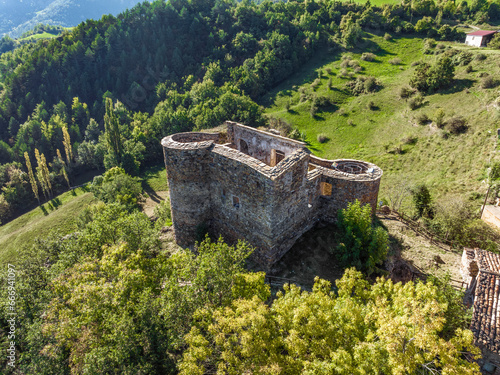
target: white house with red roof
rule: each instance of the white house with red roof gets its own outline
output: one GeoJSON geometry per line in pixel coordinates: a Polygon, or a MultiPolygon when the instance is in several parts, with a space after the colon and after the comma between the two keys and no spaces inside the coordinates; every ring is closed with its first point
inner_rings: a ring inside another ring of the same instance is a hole
{"type": "Polygon", "coordinates": [[[494,34],[498,32],[498,31],[477,30],[471,33],[467,34],[465,44],[472,46],[481,47],[485,47],[489,41],[493,38],[494,34]]]}

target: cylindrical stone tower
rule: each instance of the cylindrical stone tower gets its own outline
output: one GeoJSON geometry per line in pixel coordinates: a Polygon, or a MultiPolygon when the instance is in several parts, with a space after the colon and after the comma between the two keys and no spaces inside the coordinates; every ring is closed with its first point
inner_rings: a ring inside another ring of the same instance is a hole
{"type": "Polygon", "coordinates": [[[219,138],[219,134],[197,133],[179,133],[164,138],[162,142],[168,179],[171,209],[176,241],[180,246],[188,246],[196,240],[197,230],[200,225],[206,224],[210,217],[210,178],[209,174],[210,150],[219,138]]]}

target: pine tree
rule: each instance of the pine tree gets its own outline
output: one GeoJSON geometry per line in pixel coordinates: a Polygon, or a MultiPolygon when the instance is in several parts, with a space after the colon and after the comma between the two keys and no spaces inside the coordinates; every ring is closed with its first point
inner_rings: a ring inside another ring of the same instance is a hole
{"type": "Polygon", "coordinates": [[[66,171],[66,167],[63,159],[62,158],[61,153],[59,149],[56,150],[58,159],[59,159],[63,166],[62,169],[62,171],[64,178],[66,181],[68,185],[68,188],[71,189],[70,183],[68,175],[66,171]]]}
{"type": "Polygon", "coordinates": [[[70,165],[73,158],[73,154],[72,152],[70,136],[68,132],[67,126],[63,126],[65,127],[62,127],[63,135],[63,143],[66,154],[68,165],[70,165]]]}
{"type": "Polygon", "coordinates": [[[40,206],[40,202],[38,188],[37,182],[35,178],[29,156],[27,152],[24,152],[24,156],[26,161],[26,165],[31,186],[34,194],[40,206]]]}

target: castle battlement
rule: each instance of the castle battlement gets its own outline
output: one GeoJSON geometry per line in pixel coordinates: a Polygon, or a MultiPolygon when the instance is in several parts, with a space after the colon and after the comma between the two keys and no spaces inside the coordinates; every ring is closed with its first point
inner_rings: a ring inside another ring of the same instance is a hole
{"type": "Polygon", "coordinates": [[[199,227],[204,226],[215,236],[222,235],[227,243],[233,243],[240,239],[244,239],[256,248],[255,258],[267,268],[280,259],[291,247],[299,237],[319,222],[331,223],[336,220],[338,211],[357,199],[375,210],[382,171],[375,165],[367,162],[347,159],[329,160],[319,158],[311,154],[304,143],[232,122],[227,121],[227,138],[218,133],[179,133],[166,137],[162,140],[169,185],[173,224],[177,243],[185,247],[195,242],[199,227]]]}

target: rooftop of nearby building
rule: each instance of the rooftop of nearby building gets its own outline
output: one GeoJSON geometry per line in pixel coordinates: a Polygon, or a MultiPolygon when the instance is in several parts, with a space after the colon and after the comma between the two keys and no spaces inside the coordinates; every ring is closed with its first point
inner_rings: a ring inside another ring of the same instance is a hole
{"type": "Polygon", "coordinates": [[[474,289],[474,309],[471,326],[477,344],[493,352],[500,354],[500,305],[499,301],[500,293],[500,255],[487,251],[479,249],[470,249],[466,248],[464,251],[464,257],[470,271],[477,273],[477,277],[472,282],[471,289],[474,289]]]}
{"type": "Polygon", "coordinates": [[[467,36],[487,36],[492,35],[498,32],[496,31],[482,30],[478,30],[467,34],[467,36]]]}

